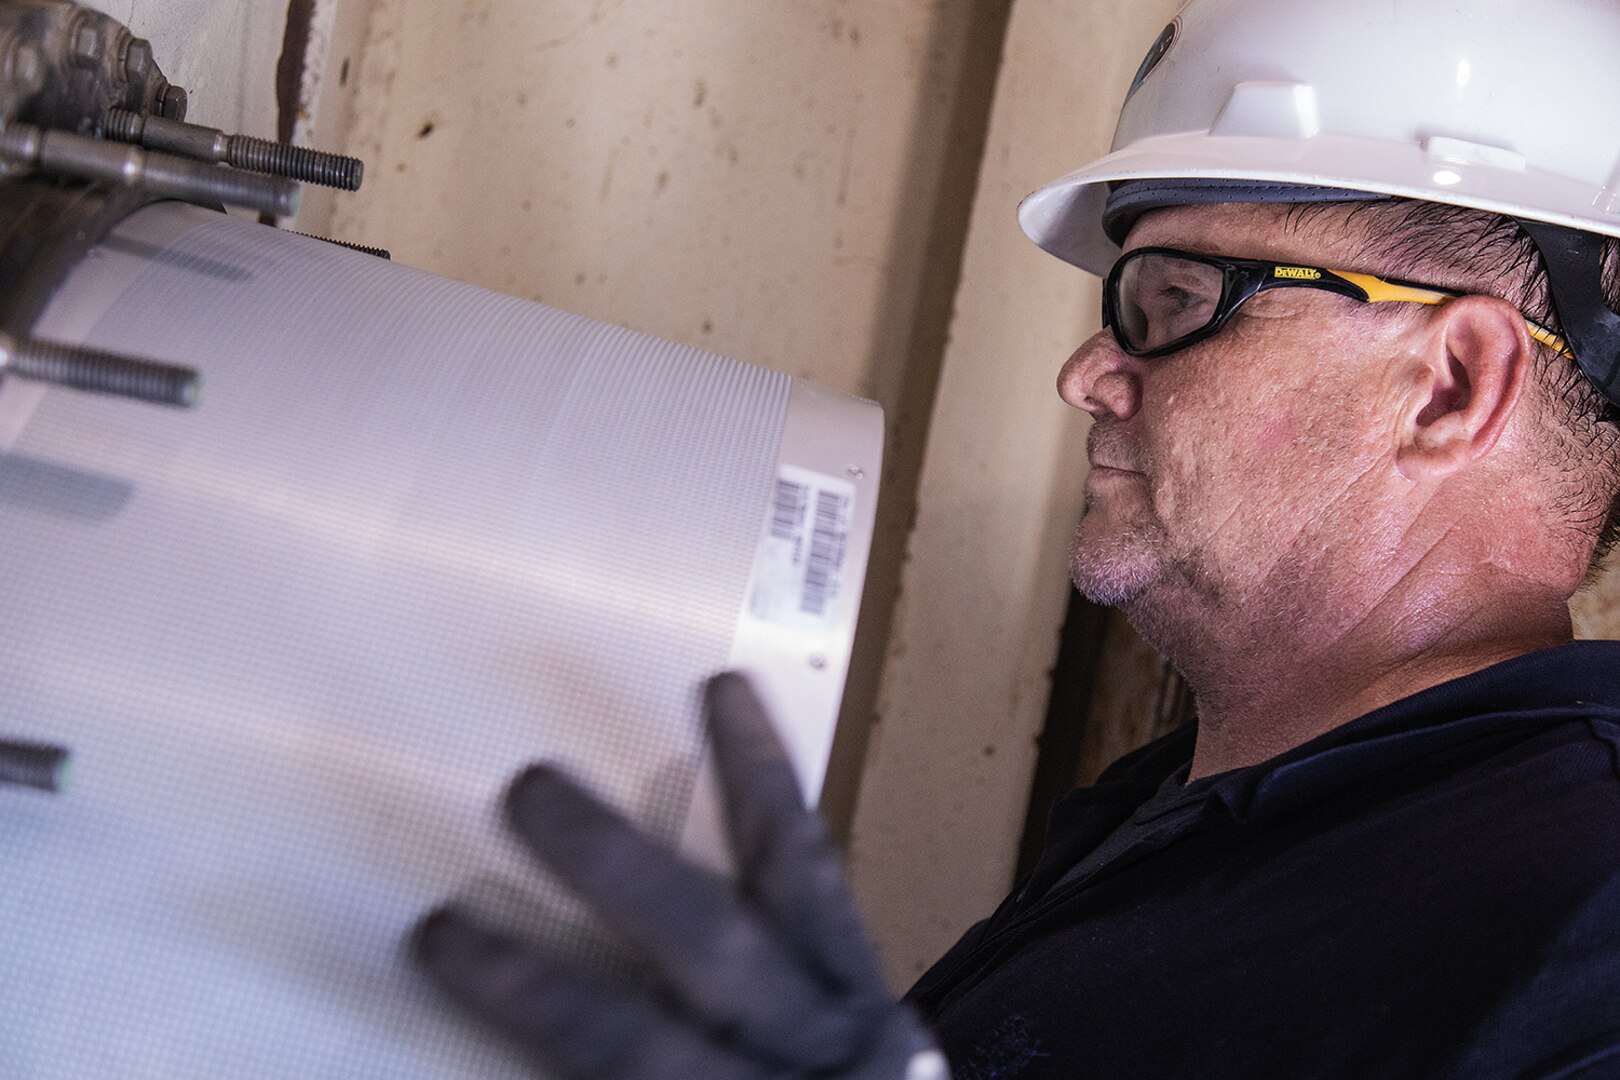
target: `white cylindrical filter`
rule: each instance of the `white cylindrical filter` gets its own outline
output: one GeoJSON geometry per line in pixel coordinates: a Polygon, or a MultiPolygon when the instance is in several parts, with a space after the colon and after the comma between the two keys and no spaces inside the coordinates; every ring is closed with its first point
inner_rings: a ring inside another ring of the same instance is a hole
{"type": "MultiPolygon", "coordinates": [[[[781,375],[222,215],[171,202],[136,213],[82,261],[35,328],[37,336],[195,366],[204,374],[199,405],[177,411],[6,380],[0,400],[0,736],[70,746],[76,778],[63,796],[0,788],[0,1075],[41,1080],[276,1077],[413,1080],[524,1075],[525,1061],[444,1003],[407,961],[403,938],[423,912],[451,897],[496,898],[516,920],[567,905],[503,829],[497,802],[513,774],[534,759],[561,760],[649,830],[710,861],[722,845],[702,766],[701,682],[727,667],[752,672],[780,720],[808,790],[818,789],[842,690],[881,474],[879,409],[781,375]]],[[[587,947],[566,918],[546,924],[566,947],[587,947]]]]}

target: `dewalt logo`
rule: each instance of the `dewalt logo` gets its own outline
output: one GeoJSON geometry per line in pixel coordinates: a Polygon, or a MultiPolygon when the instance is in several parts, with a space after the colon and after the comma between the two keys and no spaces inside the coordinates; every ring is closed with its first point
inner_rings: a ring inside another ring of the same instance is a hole
{"type": "Polygon", "coordinates": [[[1279,279],[1320,281],[1322,275],[1320,271],[1308,268],[1278,266],[1274,270],[1274,277],[1279,279]]]}

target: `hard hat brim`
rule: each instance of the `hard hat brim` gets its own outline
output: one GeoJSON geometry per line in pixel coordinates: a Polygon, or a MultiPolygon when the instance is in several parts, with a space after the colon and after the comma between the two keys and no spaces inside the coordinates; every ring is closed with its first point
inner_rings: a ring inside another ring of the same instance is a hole
{"type": "MultiPolygon", "coordinates": [[[[1454,142],[1422,145],[1322,133],[1307,139],[1212,135],[1201,130],[1141,139],[1033,192],[1020,205],[1018,213],[1022,230],[1045,251],[1099,276],[1104,277],[1122,250],[1104,228],[1104,214],[1111,187],[1121,181],[1159,179],[1203,179],[1241,181],[1249,193],[1235,192],[1228,202],[1293,202],[1289,188],[1298,185],[1440,202],[1620,237],[1620,190],[1594,188],[1591,184],[1510,163],[1468,161],[1454,142]]],[[[1207,195],[1177,199],[1173,185],[1164,185],[1162,206],[1212,201],[1207,195]]]]}

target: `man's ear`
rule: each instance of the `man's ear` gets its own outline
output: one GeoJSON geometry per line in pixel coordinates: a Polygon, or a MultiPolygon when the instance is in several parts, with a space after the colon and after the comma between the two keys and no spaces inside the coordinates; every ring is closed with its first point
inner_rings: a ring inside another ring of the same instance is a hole
{"type": "Polygon", "coordinates": [[[1522,314],[1505,301],[1485,296],[1463,296],[1433,310],[1428,333],[1423,338],[1418,370],[1399,435],[1397,466],[1405,477],[1415,481],[1439,479],[1457,472],[1490,452],[1516,409],[1536,352],[1522,314]]]}

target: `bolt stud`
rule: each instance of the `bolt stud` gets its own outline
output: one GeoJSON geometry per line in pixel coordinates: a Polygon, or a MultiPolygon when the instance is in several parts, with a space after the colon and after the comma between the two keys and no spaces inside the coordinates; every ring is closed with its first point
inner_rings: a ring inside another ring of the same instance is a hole
{"type": "Polygon", "coordinates": [[[131,110],[111,109],[104,120],[103,131],[110,138],[210,162],[223,162],[236,168],[351,191],[359,190],[363,176],[363,163],[355,158],[266,140],[240,134],[230,135],[216,129],[173,121],[163,117],[143,116],[131,110]]]}
{"type": "Polygon", "coordinates": [[[196,403],[199,374],[192,368],[135,358],[91,348],[32,340],[16,340],[0,335],[0,373],[96,392],[156,403],[186,407],[196,403]]]}

